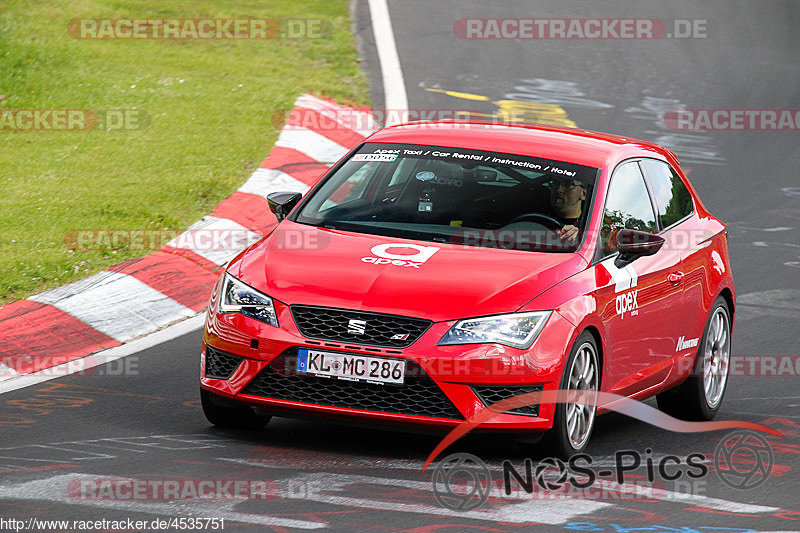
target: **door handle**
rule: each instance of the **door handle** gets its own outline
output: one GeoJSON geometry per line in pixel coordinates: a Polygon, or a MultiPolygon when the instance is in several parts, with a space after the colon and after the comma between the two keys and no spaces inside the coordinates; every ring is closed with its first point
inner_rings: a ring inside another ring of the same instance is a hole
{"type": "Polygon", "coordinates": [[[676,283],[676,284],[681,282],[685,275],[684,273],[680,271],[675,271],[677,272],[670,273],[668,276],[668,281],[672,283],[676,283]]]}

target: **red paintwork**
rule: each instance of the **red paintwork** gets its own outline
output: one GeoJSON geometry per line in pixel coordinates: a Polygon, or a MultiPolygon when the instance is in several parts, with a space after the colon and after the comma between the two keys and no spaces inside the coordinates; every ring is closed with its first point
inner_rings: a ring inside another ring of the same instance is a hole
{"type": "MultiPolygon", "coordinates": [[[[724,225],[707,211],[686,178],[672,152],[649,142],[586,131],[543,126],[495,126],[446,123],[389,127],[372,135],[368,141],[446,146],[527,155],[601,168],[586,239],[575,254],[545,253],[467,247],[427,242],[416,244],[441,248],[418,269],[362,262],[376,244],[405,242],[400,239],[315,228],[285,220],[266,237],[230,262],[229,273],[275,299],[280,329],[240,315],[208,313],[203,343],[249,359],[229,381],[201,378],[202,386],[218,394],[273,408],[409,425],[452,426],[458,421],[377,413],[241,396],[243,388],[271,359],[291,346],[310,346],[295,327],[287,305],[308,304],[426,318],[436,322],[417,342],[393,356],[413,359],[420,363],[467,418],[484,407],[467,385],[483,383],[508,384],[542,384],[548,389],[558,388],[569,349],[579,334],[589,327],[601,341],[602,390],[643,398],[674,386],[687,377],[697,350],[677,350],[678,338],[700,338],[712,304],[725,289],[736,301],[724,225]],[[658,254],[633,261],[638,277],[639,316],[618,316],[616,305],[617,292],[610,271],[611,258],[592,265],[610,174],[622,160],[644,156],[668,162],[682,177],[695,201],[695,214],[661,235],[668,241],[658,254]],[[496,345],[436,346],[441,336],[460,318],[532,310],[555,310],[531,349],[522,350],[496,345]],[[287,242],[315,243],[304,247],[285,246],[287,242]],[[678,282],[670,281],[671,273],[685,273],[678,282]],[[250,349],[250,339],[260,340],[259,350],[250,349]]],[[[543,406],[538,417],[503,414],[492,419],[483,429],[546,430],[552,426],[553,406],[543,406]]],[[[334,351],[374,353],[340,344],[334,351]]],[[[212,295],[210,310],[216,309],[217,287],[212,295]]]]}

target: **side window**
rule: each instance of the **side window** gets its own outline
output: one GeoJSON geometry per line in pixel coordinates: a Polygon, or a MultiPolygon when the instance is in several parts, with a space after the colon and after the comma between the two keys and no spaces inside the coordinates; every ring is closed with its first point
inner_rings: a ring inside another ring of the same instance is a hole
{"type": "Polygon", "coordinates": [[[618,167],[612,177],[604,211],[601,233],[603,244],[604,256],[616,251],[616,232],[621,228],[631,229],[654,233],[658,231],[653,207],[641,172],[636,162],[628,162],[618,167]]]}
{"type": "Polygon", "coordinates": [[[690,193],[676,172],[666,163],[651,159],[645,159],[640,162],[642,167],[655,203],[662,228],[667,228],[691,214],[693,210],[693,205],[690,193]]]}
{"type": "Polygon", "coordinates": [[[392,176],[388,185],[390,188],[403,183],[407,182],[412,172],[413,167],[417,164],[418,160],[411,158],[403,158],[396,168],[392,176]]]}
{"type": "Polygon", "coordinates": [[[366,191],[366,187],[373,172],[380,168],[375,163],[369,162],[364,163],[343,182],[323,203],[319,210],[324,211],[355,199],[361,198],[366,191]]]}

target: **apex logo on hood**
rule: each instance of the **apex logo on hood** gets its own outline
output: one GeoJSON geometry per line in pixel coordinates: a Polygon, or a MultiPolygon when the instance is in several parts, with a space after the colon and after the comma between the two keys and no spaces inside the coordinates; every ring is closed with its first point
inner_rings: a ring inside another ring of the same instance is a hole
{"type": "Polygon", "coordinates": [[[373,246],[371,250],[373,256],[368,256],[361,258],[362,262],[378,265],[392,265],[396,266],[418,268],[435,254],[441,248],[433,246],[422,246],[414,244],[400,243],[391,243],[373,246]],[[415,250],[417,252],[412,254],[404,253],[393,253],[389,251],[393,249],[415,250]]]}

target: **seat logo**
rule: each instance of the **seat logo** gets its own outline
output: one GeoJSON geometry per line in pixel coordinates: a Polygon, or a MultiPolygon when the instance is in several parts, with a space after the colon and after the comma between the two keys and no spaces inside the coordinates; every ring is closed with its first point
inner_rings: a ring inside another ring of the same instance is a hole
{"type": "Polygon", "coordinates": [[[378,265],[391,265],[405,267],[418,268],[435,254],[440,248],[433,246],[422,246],[413,244],[399,243],[392,243],[388,244],[377,245],[371,248],[372,256],[363,257],[362,262],[378,265]],[[395,253],[388,251],[393,249],[414,250],[417,252],[412,254],[404,253],[395,253]]]}
{"type": "Polygon", "coordinates": [[[348,323],[348,328],[347,333],[350,334],[361,335],[365,334],[367,322],[364,320],[351,319],[348,323]]]}

